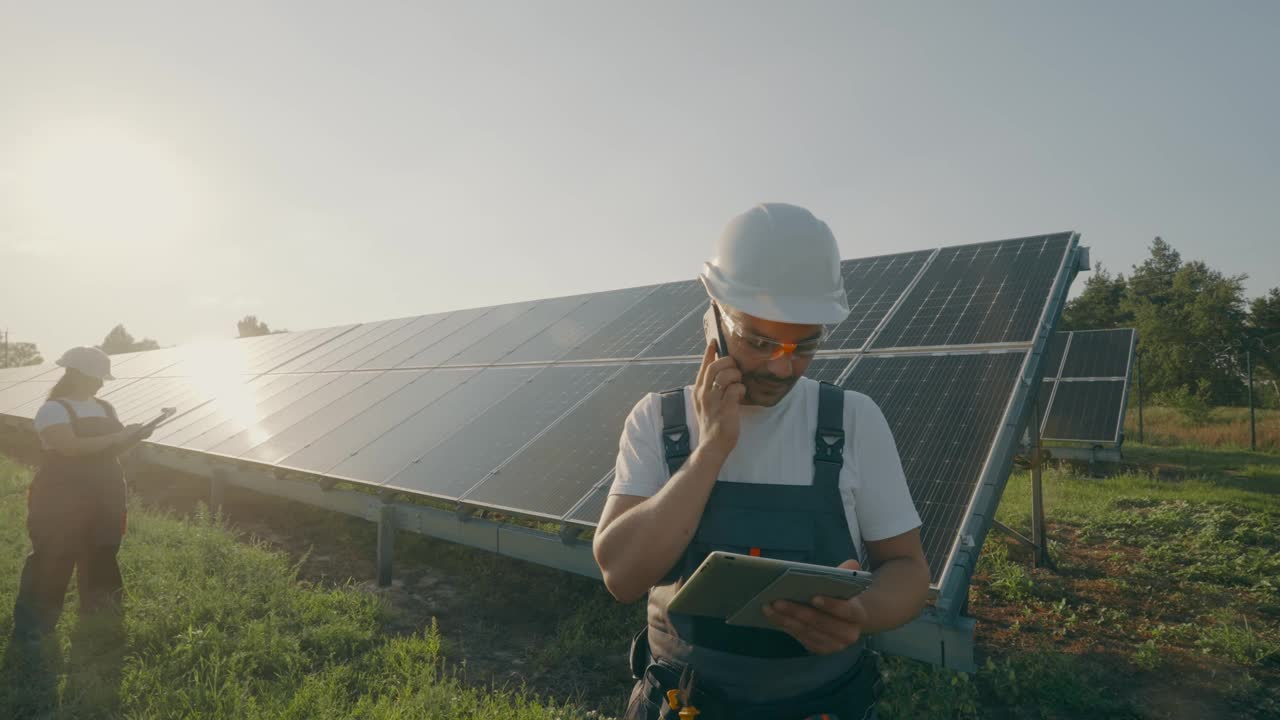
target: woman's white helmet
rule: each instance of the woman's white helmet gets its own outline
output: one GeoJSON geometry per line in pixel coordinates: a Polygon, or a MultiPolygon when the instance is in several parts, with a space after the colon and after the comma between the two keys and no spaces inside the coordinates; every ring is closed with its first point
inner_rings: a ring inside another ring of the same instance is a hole
{"type": "Polygon", "coordinates": [[[56,361],[56,365],[66,368],[76,370],[81,373],[105,381],[109,381],[114,379],[110,373],[111,362],[109,356],[99,348],[82,346],[69,349],[56,361]]]}
{"type": "Polygon", "coordinates": [[[842,322],[850,312],[840,270],[840,257],[836,241],[829,227],[805,208],[782,203],[763,203],[731,220],[718,241],[715,258],[705,264],[700,277],[710,297],[722,305],[765,320],[788,323],[833,325],[842,322]]]}

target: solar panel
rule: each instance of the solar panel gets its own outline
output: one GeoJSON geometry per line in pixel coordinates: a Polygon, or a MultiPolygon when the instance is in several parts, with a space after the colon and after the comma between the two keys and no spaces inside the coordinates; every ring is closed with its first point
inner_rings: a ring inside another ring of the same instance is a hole
{"type": "Polygon", "coordinates": [[[619,370],[618,366],[562,366],[543,369],[532,376],[497,404],[483,408],[479,415],[428,451],[414,458],[389,481],[388,485],[405,490],[424,492],[439,497],[457,498],[463,495],[601,384],[619,370]]]}
{"type": "Polygon", "coordinates": [[[1118,330],[1078,331],[1072,333],[1070,353],[1062,370],[1062,378],[1113,378],[1128,376],[1134,333],[1130,328],[1118,330]]]}
{"type": "Polygon", "coordinates": [[[411,318],[409,322],[376,339],[372,339],[368,342],[344,357],[328,366],[328,370],[385,369],[393,367],[420,351],[425,345],[421,344],[428,338],[439,338],[428,331],[446,320],[450,314],[442,313],[411,318]]]}
{"type": "Polygon", "coordinates": [[[304,380],[308,375],[280,375],[255,378],[251,376],[236,375],[208,380],[198,379],[192,382],[194,387],[203,391],[213,398],[212,402],[191,409],[180,407],[178,416],[158,429],[152,437],[153,442],[174,446],[181,446],[190,439],[232,417],[243,418],[247,421],[255,417],[255,408],[260,399],[264,399],[304,380]]]}
{"type": "Polygon", "coordinates": [[[216,444],[208,446],[209,451],[216,454],[240,457],[301,421],[306,420],[377,377],[377,373],[365,372],[315,375],[315,382],[309,378],[298,386],[303,394],[268,414],[266,410],[255,422],[216,444]]]}
{"type": "MultiPolygon", "coordinates": [[[[434,403],[478,373],[478,368],[436,370],[425,374],[406,388],[410,394],[404,401],[384,407],[380,404],[368,412],[390,414],[392,418],[366,418],[367,422],[357,426],[356,433],[343,433],[342,438],[334,438],[342,455],[339,463],[326,470],[326,474],[375,484],[382,483],[414,458],[423,437],[439,432],[450,421],[431,412],[434,403]],[[408,412],[404,417],[399,417],[400,412],[408,412]],[[368,437],[375,430],[377,435],[368,437]]],[[[289,458],[289,464],[296,464],[297,458],[289,458]]]]}
{"type": "Polygon", "coordinates": [[[625,418],[638,400],[646,393],[685,385],[695,377],[698,365],[690,363],[625,366],[622,370],[518,454],[463,497],[466,502],[556,519],[563,517],[612,469],[617,452],[617,443],[625,418]]]}
{"type": "Polygon", "coordinates": [[[505,360],[507,355],[527,341],[544,332],[547,328],[587,302],[589,296],[573,296],[540,301],[514,319],[495,329],[478,341],[449,359],[450,364],[486,364],[505,360]]]}
{"type": "Polygon", "coordinates": [[[598,484],[565,519],[570,522],[583,525],[595,525],[599,520],[602,514],[609,495],[611,481],[613,476],[609,475],[598,484]]]}
{"type": "Polygon", "coordinates": [[[509,354],[503,358],[503,362],[513,363],[530,362],[550,362],[560,358],[636,303],[649,292],[652,288],[633,288],[624,290],[597,293],[590,296],[588,301],[535,336],[527,340],[509,354]]]}
{"type": "Polygon", "coordinates": [[[508,323],[524,315],[537,306],[538,301],[533,301],[492,307],[472,318],[435,343],[403,362],[397,367],[430,367],[448,363],[476,343],[508,323]]]}
{"type": "Polygon", "coordinates": [[[1064,381],[1059,383],[1053,401],[1053,407],[1043,426],[1042,439],[1052,441],[1083,441],[1110,444],[1117,443],[1117,433],[1122,422],[1126,383],[1122,380],[1064,381]]]}
{"type": "Polygon", "coordinates": [[[276,368],[274,372],[315,372],[328,370],[360,350],[376,343],[399,330],[411,324],[416,318],[411,317],[365,324],[317,348],[315,352],[307,353],[276,368]]]}
{"type": "Polygon", "coordinates": [[[905,292],[934,251],[920,251],[842,262],[842,274],[851,312],[847,319],[832,329],[824,345],[826,349],[860,349],[905,292]]]}
{"type": "Polygon", "coordinates": [[[643,358],[658,358],[688,356],[701,356],[707,345],[707,341],[704,328],[704,317],[709,305],[704,294],[701,302],[695,305],[681,321],[665,335],[656,340],[650,347],[639,355],[643,358]]]}
{"type": "Polygon", "coordinates": [[[42,400],[53,388],[56,382],[36,381],[29,381],[20,383],[0,391],[0,412],[10,413],[20,417],[34,418],[35,410],[20,412],[13,412],[14,409],[37,400],[42,400]]]}
{"type": "Polygon", "coordinates": [[[244,453],[243,458],[274,464],[283,464],[284,459],[308,447],[329,433],[343,426],[353,418],[397,392],[421,375],[418,371],[384,371],[373,375],[369,381],[356,387],[350,392],[328,404],[306,417],[304,422],[297,422],[273,435],[244,453]]]}
{"type": "Polygon", "coordinates": [[[285,392],[315,376],[309,375],[284,375],[271,378],[255,378],[248,376],[236,376],[221,382],[216,389],[216,399],[207,405],[160,428],[152,439],[176,447],[193,447],[192,443],[209,431],[224,425],[234,424],[242,428],[250,425],[260,417],[260,406],[277,395],[285,392]]]}
{"type": "Polygon", "coordinates": [[[987,343],[1029,342],[1033,339],[1054,280],[1060,271],[1072,235],[1065,233],[1007,241],[941,248],[871,345],[875,348],[950,346],[987,343]]]}
{"type": "Polygon", "coordinates": [[[630,359],[637,356],[689,314],[705,304],[707,295],[698,281],[684,281],[659,285],[637,303],[564,356],[566,360],[611,359],[630,359]]]}
{"type": "Polygon", "coordinates": [[[1041,416],[1041,435],[1043,440],[1059,442],[1085,442],[1093,444],[1118,445],[1121,441],[1130,370],[1137,336],[1131,328],[1062,332],[1054,334],[1049,360],[1062,359],[1058,365],[1049,362],[1044,365],[1041,397],[1037,398],[1041,416]]]}
{"type": "Polygon", "coordinates": [[[1026,352],[941,355],[867,356],[859,360],[841,386],[866,394],[880,406],[893,433],[911,494],[922,520],[922,539],[934,582],[938,580],[963,522],[1012,392],[1017,385],[1026,352]]]}

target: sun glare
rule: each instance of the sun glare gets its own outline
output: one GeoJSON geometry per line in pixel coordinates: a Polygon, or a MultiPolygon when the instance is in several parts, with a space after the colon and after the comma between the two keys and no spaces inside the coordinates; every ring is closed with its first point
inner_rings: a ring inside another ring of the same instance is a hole
{"type": "Polygon", "coordinates": [[[181,372],[191,378],[190,382],[202,395],[213,398],[219,413],[249,433],[255,444],[267,440],[267,434],[257,425],[261,420],[258,398],[254,389],[249,386],[249,367],[246,342],[215,340],[193,342],[182,348],[181,372]]]}
{"type": "Polygon", "coordinates": [[[32,136],[19,147],[15,191],[11,198],[28,238],[52,251],[70,251],[87,255],[118,255],[123,251],[160,251],[179,244],[197,223],[198,200],[193,174],[179,147],[164,141],[114,127],[57,128],[32,136]]]}

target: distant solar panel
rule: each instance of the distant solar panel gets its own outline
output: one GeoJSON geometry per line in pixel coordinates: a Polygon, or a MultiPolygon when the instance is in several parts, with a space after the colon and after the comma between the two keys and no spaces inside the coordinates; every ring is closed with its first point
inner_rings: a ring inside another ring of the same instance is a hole
{"type": "MultiPolygon", "coordinates": [[[[178,405],[181,414],[152,437],[154,443],[544,519],[594,525],[605,502],[623,420],[644,393],[692,383],[704,344],[702,317],[708,301],[699,282],[690,280],[631,289],[486,307],[117,357],[120,380],[104,390],[127,422],[146,420],[161,406],[178,405]]],[[[1012,447],[1001,441],[1031,400],[1023,381],[1042,372],[1043,340],[1074,272],[1075,235],[1059,234],[845,261],[842,269],[852,313],[834,328],[808,375],[866,393],[879,403],[893,429],[911,489],[924,521],[924,538],[934,581],[941,584],[969,521],[995,509],[975,506],[981,485],[997,475],[1012,447]]],[[[61,370],[48,364],[42,368],[0,371],[0,412],[30,418],[61,370]]]]}
{"type": "Polygon", "coordinates": [[[1046,441],[1112,446],[1121,444],[1130,375],[1136,343],[1136,333],[1131,328],[1120,329],[1059,332],[1054,335],[1043,371],[1043,379],[1037,400],[1041,421],[1041,438],[1046,441]]]}

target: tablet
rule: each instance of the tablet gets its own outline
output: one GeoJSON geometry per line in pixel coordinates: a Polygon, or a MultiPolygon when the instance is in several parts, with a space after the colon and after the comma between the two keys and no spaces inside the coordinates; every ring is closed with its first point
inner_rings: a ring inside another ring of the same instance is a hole
{"type": "Polygon", "coordinates": [[[142,431],[153,431],[173,417],[176,413],[177,409],[174,407],[167,407],[162,409],[160,415],[146,423],[142,427],[142,431]]]}
{"type": "Polygon", "coordinates": [[[668,608],[670,612],[735,620],[734,624],[771,627],[759,612],[763,603],[783,599],[808,604],[815,594],[843,598],[853,597],[871,586],[873,574],[866,572],[717,551],[710,554],[674,596],[668,608]]]}

